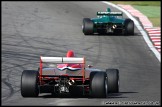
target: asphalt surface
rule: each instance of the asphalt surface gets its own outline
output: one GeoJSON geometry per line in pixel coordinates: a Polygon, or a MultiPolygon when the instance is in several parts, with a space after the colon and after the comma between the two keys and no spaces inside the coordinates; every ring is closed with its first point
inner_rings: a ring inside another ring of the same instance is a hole
{"type": "MultiPolygon", "coordinates": [[[[82,19],[85,17],[96,17],[96,11],[105,11],[108,6],[101,2],[54,2],[50,1],[46,2],[26,2],[28,1],[20,2],[6,2],[8,1],[2,3],[2,53],[1,60],[2,58],[1,79],[1,90],[2,94],[1,97],[2,105],[101,105],[105,105],[105,102],[112,101],[154,101],[159,104],[161,99],[160,82],[161,67],[159,62],[153,53],[148,47],[139,31],[135,28],[135,36],[111,35],[93,35],[85,36],[82,32],[81,25],[82,27],[82,19]],[[72,98],[68,96],[53,96],[45,94],[41,94],[38,98],[22,98],[20,91],[20,83],[22,71],[26,69],[30,69],[37,70],[39,63],[39,56],[65,56],[68,49],[73,49],[78,57],[85,57],[87,65],[92,64],[96,68],[105,70],[107,68],[115,68],[119,69],[120,81],[120,92],[115,94],[110,94],[108,98],[102,99],[90,98],[86,97],[78,98],[72,98]]],[[[116,11],[113,7],[112,11],[116,11]]]]}

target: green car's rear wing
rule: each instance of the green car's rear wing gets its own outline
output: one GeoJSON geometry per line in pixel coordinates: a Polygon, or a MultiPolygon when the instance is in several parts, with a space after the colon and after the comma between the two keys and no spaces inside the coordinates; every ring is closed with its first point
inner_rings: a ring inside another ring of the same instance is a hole
{"type": "Polygon", "coordinates": [[[97,12],[97,15],[101,15],[114,16],[122,16],[124,14],[121,12],[97,12]]]}

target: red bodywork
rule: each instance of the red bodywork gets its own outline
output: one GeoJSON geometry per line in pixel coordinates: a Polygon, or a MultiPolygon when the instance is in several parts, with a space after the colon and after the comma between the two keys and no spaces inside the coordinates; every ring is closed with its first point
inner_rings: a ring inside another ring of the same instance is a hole
{"type": "MultiPolygon", "coordinates": [[[[69,79],[72,80],[82,80],[83,85],[86,79],[87,81],[88,78],[85,79],[85,58],[83,58],[83,62],[78,64],[79,63],[75,64],[77,63],[70,64],[72,63],[65,63],[59,64],[58,63],[57,68],[61,68],[67,66],[69,66],[73,68],[80,68],[82,71],[82,77],[81,78],[79,77],[80,78],[76,77],[71,77],[67,74],[63,74],[58,76],[58,77],[56,77],[50,78],[52,77],[49,78],[48,76],[44,76],[42,73],[43,66],[43,62],[41,58],[43,56],[40,56],[40,64],[39,77],[40,85],[41,85],[45,82],[41,81],[44,79],[42,78],[51,79],[57,80],[58,78],[59,80],[59,76],[69,76],[69,79]]],[[[74,52],[71,50],[67,52],[66,57],[74,57],[74,52]]]]}

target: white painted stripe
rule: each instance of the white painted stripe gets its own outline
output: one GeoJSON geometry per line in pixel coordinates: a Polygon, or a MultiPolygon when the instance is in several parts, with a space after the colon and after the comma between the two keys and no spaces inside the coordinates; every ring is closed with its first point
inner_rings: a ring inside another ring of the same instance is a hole
{"type": "Polygon", "coordinates": [[[147,28],[158,29],[162,29],[159,27],[149,27],[147,28]]]}
{"type": "Polygon", "coordinates": [[[147,30],[153,29],[152,26],[144,26],[144,29],[147,30]]]}
{"type": "Polygon", "coordinates": [[[146,28],[146,30],[151,31],[158,31],[160,29],[150,28],[146,28]]]}
{"type": "Polygon", "coordinates": [[[160,36],[156,37],[154,36],[149,37],[152,39],[160,39],[161,37],[160,36]]]}
{"type": "Polygon", "coordinates": [[[154,42],[155,47],[156,46],[160,46],[161,44],[161,42],[154,42]]]}
{"type": "Polygon", "coordinates": [[[156,33],[160,34],[162,32],[158,30],[159,31],[149,31],[148,33],[152,34],[150,33],[156,33]]]}
{"type": "Polygon", "coordinates": [[[160,54],[155,47],[154,47],[147,34],[140,24],[137,20],[137,19],[134,18],[130,13],[118,6],[110,2],[105,1],[101,1],[104,3],[118,9],[119,10],[125,13],[129,18],[133,20],[136,26],[143,36],[143,37],[145,41],[149,47],[153,52],[159,61],[161,62],[161,55],[160,54]]]}
{"type": "Polygon", "coordinates": [[[147,22],[143,22],[141,21],[144,26],[152,26],[152,24],[147,22]]]}
{"type": "Polygon", "coordinates": [[[156,48],[160,48],[161,50],[161,46],[155,46],[156,48]]]}
{"type": "Polygon", "coordinates": [[[148,29],[149,28],[153,28],[148,26],[147,26],[143,27],[146,29],[147,28],[148,29]]]}
{"type": "Polygon", "coordinates": [[[160,36],[162,34],[151,34],[149,33],[150,36],[160,36]]]}
{"type": "Polygon", "coordinates": [[[153,42],[161,42],[161,40],[159,39],[152,39],[153,42]]]}

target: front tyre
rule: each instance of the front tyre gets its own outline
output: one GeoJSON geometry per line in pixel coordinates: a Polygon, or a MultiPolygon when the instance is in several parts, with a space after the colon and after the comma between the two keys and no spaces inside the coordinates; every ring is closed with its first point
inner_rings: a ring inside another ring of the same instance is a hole
{"type": "Polygon", "coordinates": [[[39,75],[38,71],[30,70],[24,70],[21,77],[21,95],[24,97],[37,97],[39,93],[38,84],[38,75],[39,75]]]}

